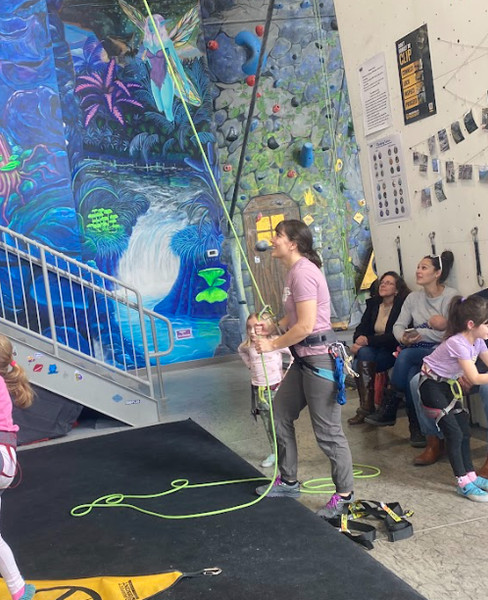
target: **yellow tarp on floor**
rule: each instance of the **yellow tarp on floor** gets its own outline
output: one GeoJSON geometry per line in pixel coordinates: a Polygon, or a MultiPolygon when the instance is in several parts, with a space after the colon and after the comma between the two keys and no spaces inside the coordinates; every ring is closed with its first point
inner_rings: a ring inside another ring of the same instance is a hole
{"type": "MultiPolygon", "coordinates": [[[[68,596],[72,600],[144,600],[170,587],[185,575],[178,571],[143,576],[95,577],[67,580],[28,580],[28,582],[36,586],[35,600],[59,600],[68,596]]],[[[0,598],[8,598],[9,594],[4,582],[0,579],[0,598]]]]}

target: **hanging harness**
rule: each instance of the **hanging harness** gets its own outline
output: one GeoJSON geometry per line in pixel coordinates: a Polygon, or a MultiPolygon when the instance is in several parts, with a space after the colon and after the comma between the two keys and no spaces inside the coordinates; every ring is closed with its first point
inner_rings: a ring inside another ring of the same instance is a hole
{"type": "Polygon", "coordinates": [[[449,405],[443,409],[430,407],[425,406],[422,402],[423,410],[428,417],[434,419],[437,428],[439,431],[439,424],[440,420],[451,412],[454,414],[458,414],[462,412],[468,412],[468,410],[462,405],[463,397],[462,389],[457,379],[445,378],[438,375],[433,371],[424,362],[423,364],[420,373],[418,388],[427,380],[430,379],[437,382],[443,382],[449,384],[453,398],[449,405]]]}
{"type": "Polygon", "coordinates": [[[350,375],[357,376],[350,366],[352,359],[347,353],[344,344],[338,341],[333,330],[326,331],[317,333],[307,337],[296,345],[307,347],[311,347],[321,345],[328,344],[328,353],[334,363],[334,370],[314,366],[303,357],[299,356],[294,346],[289,347],[291,353],[296,363],[300,369],[307,368],[315,374],[320,377],[331,381],[337,385],[337,402],[341,405],[346,404],[346,386],[345,388],[346,370],[350,375]]]}

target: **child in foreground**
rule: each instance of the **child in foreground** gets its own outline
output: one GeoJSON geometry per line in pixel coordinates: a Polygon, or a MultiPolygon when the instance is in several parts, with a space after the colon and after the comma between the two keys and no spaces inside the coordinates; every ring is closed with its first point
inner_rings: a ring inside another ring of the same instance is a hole
{"type": "MultiPolygon", "coordinates": [[[[16,474],[17,466],[16,446],[18,426],[13,423],[12,416],[12,397],[16,405],[21,408],[28,408],[32,403],[33,393],[23,369],[17,365],[13,358],[13,352],[12,345],[9,339],[0,334],[0,510],[1,508],[1,496],[4,490],[10,486],[16,474]]],[[[12,552],[9,546],[0,535],[0,573],[10,592],[12,600],[31,600],[35,594],[35,586],[25,583],[20,573],[12,552]]]]}
{"type": "Polygon", "coordinates": [[[450,463],[457,481],[456,493],[475,502],[488,502],[488,479],[477,476],[472,463],[470,445],[470,431],[469,416],[462,404],[462,393],[457,380],[462,374],[472,385],[488,384],[488,374],[480,374],[474,364],[478,357],[488,366],[488,351],[484,340],[488,338],[488,304],[484,299],[478,296],[463,297],[455,296],[450,303],[446,333],[446,338],[432,353],[423,359],[419,388],[422,404],[428,416],[434,418],[438,427],[443,434],[450,463]]]}
{"type": "Polygon", "coordinates": [[[268,384],[271,394],[272,401],[283,378],[283,354],[287,354],[292,361],[290,349],[286,348],[263,354],[258,354],[255,347],[256,336],[255,327],[259,319],[257,313],[252,313],[246,321],[247,339],[239,346],[238,351],[243,361],[250,370],[251,374],[251,412],[255,418],[259,415],[262,419],[271,448],[271,454],[260,463],[261,468],[270,467],[275,465],[274,442],[268,396],[268,384]]]}

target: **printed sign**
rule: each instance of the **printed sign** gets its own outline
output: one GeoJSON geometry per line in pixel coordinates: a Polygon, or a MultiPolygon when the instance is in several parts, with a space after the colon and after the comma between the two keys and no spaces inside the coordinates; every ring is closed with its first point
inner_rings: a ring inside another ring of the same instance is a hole
{"type": "Polygon", "coordinates": [[[394,134],[388,137],[373,142],[369,146],[374,213],[378,224],[410,218],[410,207],[400,135],[394,134]]]}
{"type": "Polygon", "coordinates": [[[436,114],[436,108],[430,52],[428,40],[427,25],[425,24],[396,42],[397,58],[400,79],[404,117],[405,124],[409,124],[432,115],[436,114]]]}
{"type": "Polygon", "coordinates": [[[177,340],[179,340],[193,338],[192,328],[185,328],[183,329],[175,329],[175,336],[177,340]]]}

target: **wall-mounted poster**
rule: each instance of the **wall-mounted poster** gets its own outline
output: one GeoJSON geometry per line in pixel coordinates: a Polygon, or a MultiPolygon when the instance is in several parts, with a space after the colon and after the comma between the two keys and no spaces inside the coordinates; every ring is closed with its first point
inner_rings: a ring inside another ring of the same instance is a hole
{"type": "Polygon", "coordinates": [[[388,85],[386,73],[385,56],[381,53],[361,64],[359,68],[359,74],[361,98],[363,110],[364,134],[366,136],[391,126],[391,117],[388,85]]]}
{"type": "Polygon", "coordinates": [[[436,114],[436,108],[431,61],[428,39],[427,25],[425,24],[396,42],[397,56],[403,105],[404,121],[407,125],[423,118],[436,114]]]}
{"type": "Polygon", "coordinates": [[[376,221],[380,223],[402,220],[410,218],[410,207],[400,135],[395,134],[369,144],[373,201],[374,210],[376,221]]]}

